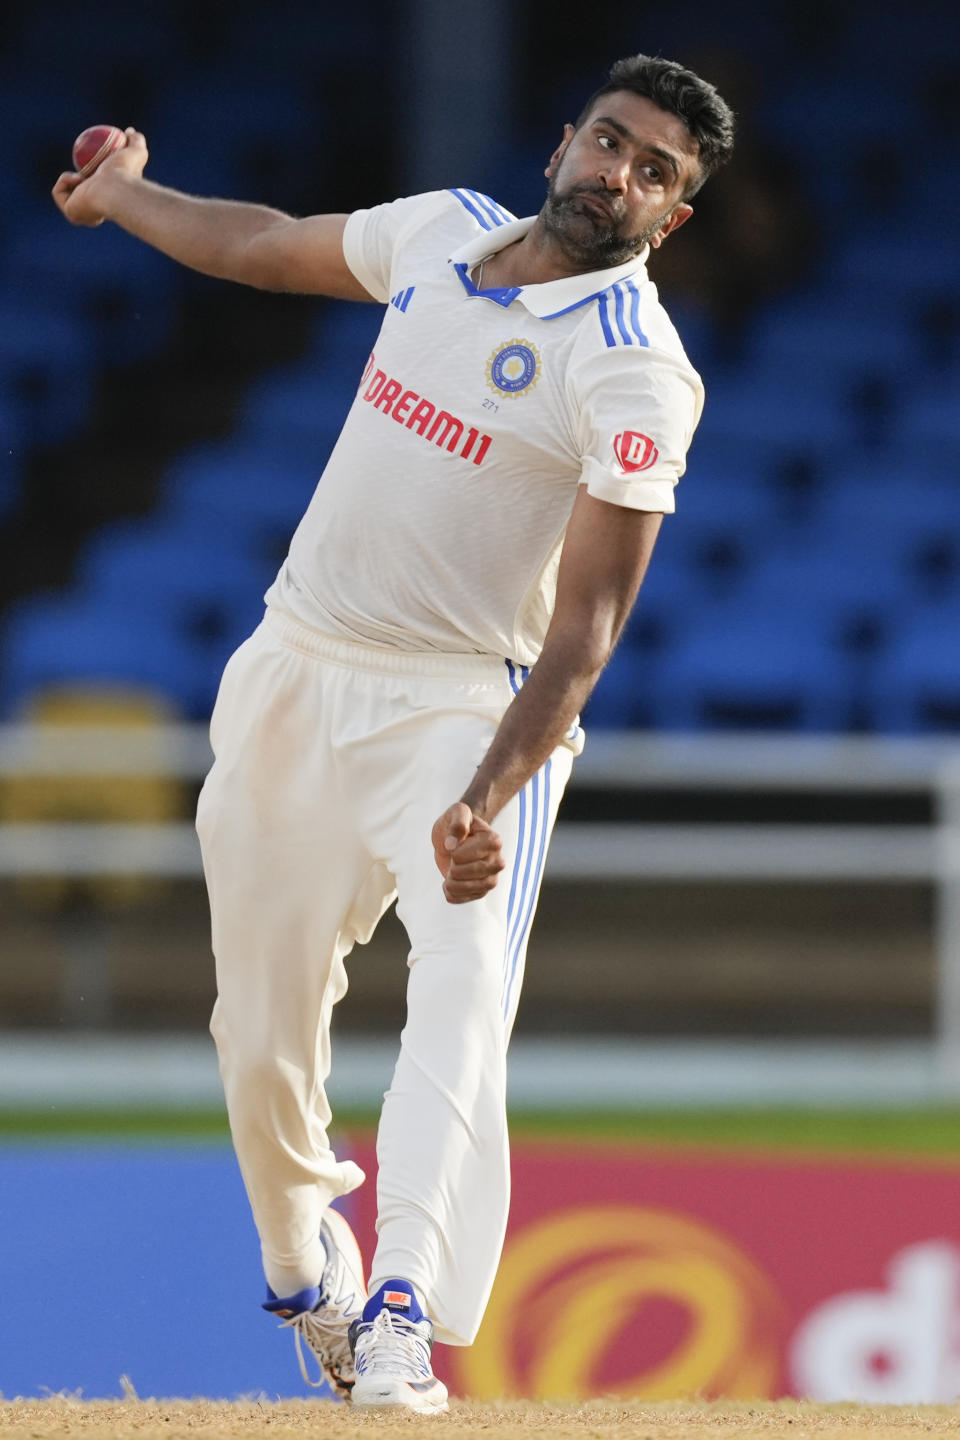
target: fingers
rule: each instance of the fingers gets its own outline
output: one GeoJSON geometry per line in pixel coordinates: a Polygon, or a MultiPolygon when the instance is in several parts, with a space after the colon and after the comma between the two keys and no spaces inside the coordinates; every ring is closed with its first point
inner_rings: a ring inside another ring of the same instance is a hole
{"type": "Polygon", "coordinates": [[[452,862],[461,865],[482,857],[499,852],[502,846],[501,837],[484,822],[474,821],[465,837],[451,844],[452,837],[448,836],[445,847],[450,854],[452,862]]]}
{"type": "Polygon", "coordinates": [[[102,223],[103,215],[95,208],[84,202],[89,192],[84,190],[81,196],[75,199],[76,192],[83,186],[88,186],[90,177],[83,179],[76,173],[66,172],[59,177],[51,193],[55,203],[69,222],[78,226],[94,227],[102,223]]]}
{"type": "Polygon", "coordinates": [[[82,182],[77,174],[70,172],[65,172],[59,176],[51,192],[56,203],[62,208],[65,202],[77,187],[82,182]]]}
{"type": "Polygon", "coordinates": [[[487,822],[478,817],[462,802],[458,802],[446,811],[434,825],[432,835],[435,861],[444,879],[443,892],[449,903],[462,903],[481,898],[493,889],[505,864],[501,854],[502,839],[487,822]]]}
{"type": "Polygon", "coordinates": [[[126,145],[119,151],[114,153],[121,153],[125,150],[134,152],[145,160],[147,153],[147,146],[145,135],[132,127],[127,127],[124,132],[126,139],[126,145]]]}
{"type": "Polygon", "coordinates": [[[462,903],[481,898],[496,886],[499,875],[505,867],[501,837],[485,825],[483,830],[471,834],[450,857],[443,887],[445,898],[451,903],[462,903]]]}
{"type": "Polygon", "coordinates": [[[474,818],[468,806],[459,802],[449,808],[444,817],[446,833],[444,839],[444,850],[451,851],[456,849],[458,845],[468,837],[474,818]]]}
{"type": "Polygon", "coordinates": [[[501,859],[494,867],[477,867],[478,874],[464,877],[461,871],[452,866],[443,883],[443,893],[448,902],[454,904],[463,903],[482,898],[496,887],[500,871],[505,867],[501,859]]]}

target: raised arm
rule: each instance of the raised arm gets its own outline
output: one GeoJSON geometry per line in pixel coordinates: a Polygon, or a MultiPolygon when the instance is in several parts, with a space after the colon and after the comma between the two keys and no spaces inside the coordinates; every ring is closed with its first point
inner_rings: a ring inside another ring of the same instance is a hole
{"type": "Polygon", "coordinates": [[[432,839],[447,899],[456,904],[480,897],[493,887],[502,864],[491,824],[504,805],[525,785],[563,739],[586,702],[614,648],[641,585],[662,520],[661,514],[627,508],[594,498],[581,485],[568,526],[558,573],[556,604],[543,649],[524,686],[507,709],[488,752],[463,796],[435,824],[432,839]]]}
{"type": "Polygon", "coordinates": [[[107,219],[184,265],[209,275],[268,290],[316,294],[369,301],[370,295],[354,276],[343,258],[342,237],[347,215],[333,214],[296,219],[268,207],[230,201],[192,197],[143,179],[148,153],[143,134],[128,128],[126,145],[109,157],[84,181],[70,171],[60,176],[52,192],[56,203],[70,223],[92,227],[107,219]]]}

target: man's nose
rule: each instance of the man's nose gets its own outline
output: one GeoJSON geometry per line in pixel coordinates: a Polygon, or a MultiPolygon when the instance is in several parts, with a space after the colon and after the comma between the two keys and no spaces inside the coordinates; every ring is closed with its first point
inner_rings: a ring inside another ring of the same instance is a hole
{"type": "Polygon", "coordinates": [[[612,156],[601,167],[598,176],[609,191],[625,195],[628,186],[630,169],[629,162],[626,157],[612,156]]]}

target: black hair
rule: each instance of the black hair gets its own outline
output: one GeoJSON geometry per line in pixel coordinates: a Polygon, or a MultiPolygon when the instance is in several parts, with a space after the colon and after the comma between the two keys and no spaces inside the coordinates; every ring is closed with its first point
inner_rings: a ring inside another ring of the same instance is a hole
{"type": "Polygon", "coordinates": [[[610,69],[608,80],[588,100],[576,122],[576,129],[583,124],[600,98],[608,94],[625,90],[650,99],[660,108],[679,117],[698,144],[699,175],[687,186],[684,199],[696,193],[708,177],[731,158],[734,140],[734,115],[715,87],[678,63],[663,58],[638,54],[617,60],[610,69]]]}

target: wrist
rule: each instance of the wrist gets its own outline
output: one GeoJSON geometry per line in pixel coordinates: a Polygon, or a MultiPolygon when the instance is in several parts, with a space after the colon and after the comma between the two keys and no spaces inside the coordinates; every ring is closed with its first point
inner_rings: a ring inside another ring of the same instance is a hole
{"type": "Polygon", "coordinates": [[[474,817],[489,824],[492,820],[492,799],[489,788],[475,783],[468,787],[461,797],[460,802],[468,807],[474,817]]]}

